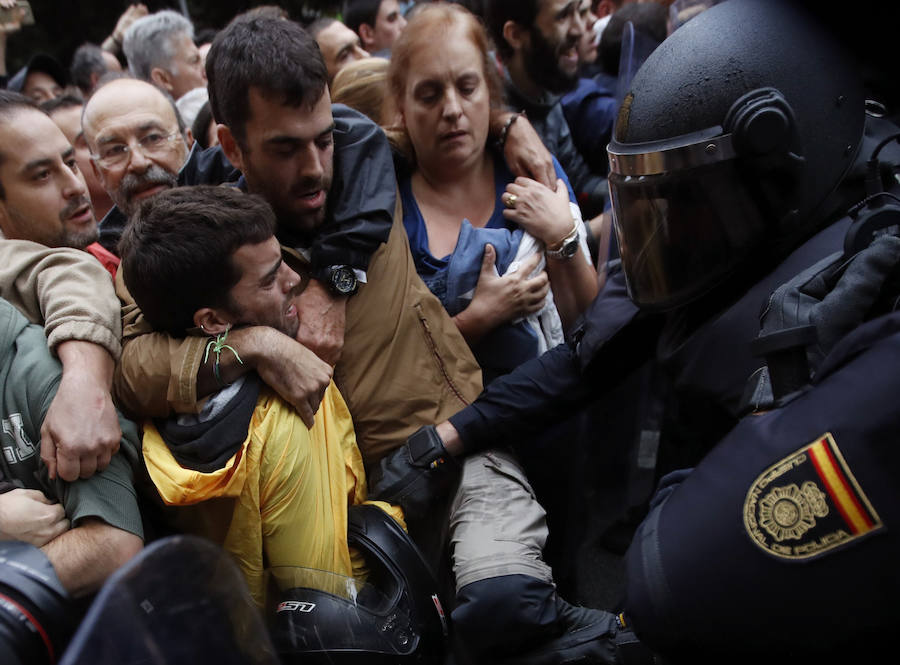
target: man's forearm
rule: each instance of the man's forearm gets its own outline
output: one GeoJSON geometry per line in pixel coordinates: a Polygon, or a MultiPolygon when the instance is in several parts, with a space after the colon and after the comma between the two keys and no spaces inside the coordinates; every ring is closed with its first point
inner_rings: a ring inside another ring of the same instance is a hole
{"type": "Polygon", "coordinates": [[[68,592],[76,597],[95,592],[112,573],[141,550],[143,542],[138,536],[111,526],[99,520],[91,519],[57,537],[45,545],[42,549],[52,563],[61,582],[68,592]]]}
{"type": "Polygon", "coordinates": [[[117,414],[110,394],[114,369],[114,361],[105,348],[94,343],[70,339],[60,344],[57,350],[63,369],[57,392],[44,417],[41,429],[41,456],[48,468],[50,478],[60,477],[70,482],[90,476],[107,466],[111,457],[119,447],[121,432],[117,414]]]}
{"type": "Polygon", "coordinates": [[[489,116],[489,134],[491,138],[495,140],[499,139],[501,133],[511,118],[514,112],[506,108],[491,108],[489,116]]]}
{"type": "Polygon", "coordinates": [[[72,373],[88,376],[98,385],[109,391],[111,386],[115,363],[114,359],[104,347],[94,343],[78,340],[70,340],[61,343],[57,348],[57,353],[63,367],[63,374],[72,373]]]}
{"type": "MultiPolygon", "coordinates": [[[[468,452],[493,446],[526,444],[531,436],[553,423],[563,419],[588,402],[591,394],[591,387],[580,372],[575,351],[566,343],[548,351],[541,356],[519,366],[512,372],[493,381],[474,402],[449,418],[449,424],[455,431],[462,448],[468,452]]],[[[447,433],[454,438],[450,429],[439,430],[439,434],[447,433]]]]}
{"type": "Polygon", "coordinates": [[[204,351],[205,362],[201,362],[197,374],[197,397],[200,399],[220,390],[235,381],[247,372],[255,369],[259,360],[271,346],[271,335],[278,332],[273,329],[262,326],[252,326],[229,331],[226,342],[233,350],[223,348],[217,355],[212,348],[204,351]]]}

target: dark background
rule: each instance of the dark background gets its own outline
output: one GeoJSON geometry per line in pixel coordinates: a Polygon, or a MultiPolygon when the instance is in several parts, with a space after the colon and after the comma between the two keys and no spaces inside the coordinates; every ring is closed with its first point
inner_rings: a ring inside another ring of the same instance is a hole
{"type": "MultiPolygon", "coordinates": [[[[7,48],[7,70],[11,76],[25,63],[31,54],[42,51],[54,56],[67,68],[73,51],[84,41],[100,43],[111,33],[119,16],[131,3],[127,0],[31,0],[37,23],[9,36],[7,48]]],[[[852,3],[835,3],[818,0],[797,0],[816,16],[871,69],[877,70],[886,80],[887,97],[900,98],[900,78],[898,74],[900,25],[895,3],[884,0],[857,0],[852,3]]],[[[341,0],[272,0],[268,2],[247,0],[185,0],[190,17],[198,31],[204,28],[221,28],[236,14],[252,7],[267,4],[276,4],[287,9],[292,19],[303,21],[320,13],[338,15],[341,0]]],[[[144,0],[150,12],[165,8],[181,11],[181,0],[144,0]]]]}
{"type": "MultiPolygon", "coordinates": [[[[7,46],[7,70],[11,76],[22,67],[33,53],[44,52],[54,56],[66,69],[76,48],[86,40],[99,44],[111,33],[119,17],[131,3],[127,0],[30,0],[35,17],[35,25],[27,26],[9,36],[7,46]]],[[[207,28],[221,28],[235,15],[249,8],[266,4],[276,4],[288,10],[291,19],[302,20],[317,13],[338,14],[339,0],[280,0],[268,2],[245,0],[186,0],[188,11],[196,30],[207,28]]],[[[150,13],[167,8],[181,12],[180,0],[144,0],[150,13]]]]}

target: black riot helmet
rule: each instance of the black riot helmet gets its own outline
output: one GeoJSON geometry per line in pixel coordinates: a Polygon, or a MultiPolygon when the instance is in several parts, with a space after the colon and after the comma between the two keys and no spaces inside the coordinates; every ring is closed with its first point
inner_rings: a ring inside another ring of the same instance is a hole
{"type": "Polygon", "coordinates": [[[304,568],[279,567],[271,569],[273,579],[284,591],[277,594],[277,601],[268,608],[268,622],[272,641],[284,665],[330,664],[393,665],[404,663],[428,665],[443,662],[448,630],[434,575],[417,547],[396,521],[374,505],[351,506],[348,515],[348,545],[365,559],[366,574],[362,580],[304,568]]]}
{"type": "Polygon", "coordinates": [[[727,0],[706,10],[673,32],[642,65],[624,99],[608,151],[610,162],[609,188],[622,261],[632,299],[644,309],[668,309],[695,300],[733,274],[777,259],[831,220],[842,204],[835,192],[855,160],[864,132],[865,102],[862,85],[853,62],[810,15],[787,0],[727,0]]]}

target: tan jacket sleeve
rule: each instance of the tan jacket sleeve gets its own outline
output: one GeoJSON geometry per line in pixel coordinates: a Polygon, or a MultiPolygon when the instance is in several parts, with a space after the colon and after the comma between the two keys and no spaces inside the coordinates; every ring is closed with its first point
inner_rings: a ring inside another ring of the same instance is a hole
{"type": "Polygon", "coordinates": [[[0,239],[0,296],[10,302],[32,322],[43,325],[51,352],[63,341],[76,340],[92,342],[105,348],[115,359],[119,358],[121,347],[121,323],[119,305],[109,273],[94,257],[84,251],[71,248],[51,248],[25,240],[0,239]]]}
{"type": "Polygon", "coordinates": [[[180,339],[155,331],[146,320],[124,283],[123,270],[118,270],[115,282],[115,291],[121,305],[123,344],[121,360],[117,365],[113,382],[113,394],[118,404],[135,418],[166,417],[172,413],[194,413],[199,411],[204,400],[197,400],[197,375],[207,341],[204,337],[188,336],[180,339]]]}

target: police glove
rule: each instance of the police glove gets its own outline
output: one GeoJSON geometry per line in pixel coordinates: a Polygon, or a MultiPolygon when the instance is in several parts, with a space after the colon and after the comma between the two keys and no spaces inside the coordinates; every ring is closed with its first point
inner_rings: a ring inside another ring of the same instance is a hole
{"type": "Polygon", "coordinates": [[[416,521],[425,517],[432,505],[454,487],[459,474],[459,465],[447,452],[434,426],[429,425],[421,428],[411,435],[403,446],[384,457],[369,475],[369,499],[384,501],[401,507],[407,520],[416,521]]]}

